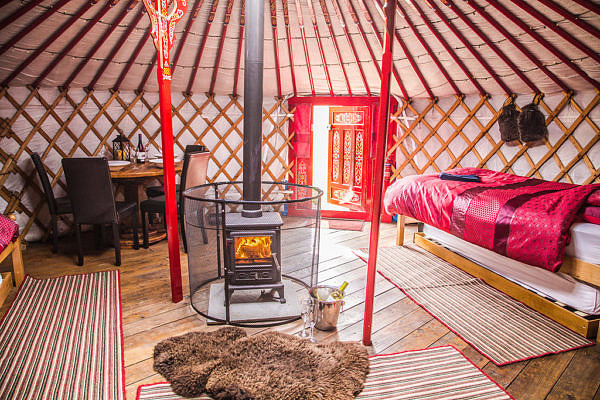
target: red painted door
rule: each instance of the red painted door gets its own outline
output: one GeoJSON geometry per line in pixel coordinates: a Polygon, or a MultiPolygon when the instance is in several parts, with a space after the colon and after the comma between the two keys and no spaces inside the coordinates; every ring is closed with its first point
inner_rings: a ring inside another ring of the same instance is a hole
{"type": "Polygon", "coordinates": [[[329,107],[329,120],[330,126],[328,144],[328,159],[327,202],[342,206],[354,211],[367,211],[367,186],[368,178],[366,172],[366,166],[369,159],[368,144],[369,125],[370,121],[369,107],[329,107]]]}

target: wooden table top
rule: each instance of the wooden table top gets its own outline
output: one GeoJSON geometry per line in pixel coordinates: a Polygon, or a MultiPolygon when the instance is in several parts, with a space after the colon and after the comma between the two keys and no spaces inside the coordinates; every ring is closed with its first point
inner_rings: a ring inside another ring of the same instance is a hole
{"type": "MultiPolygon", "coordinates": [[[[155,177],[159,177],[163,175],[163,171],[162,164],[159,164],[147,162],[144,164],[138,164],[133,162],[125,166],[110,167],[111,178],[116,179],[135,179],[155,177]]],[[[174,163],[176,174],[182,171],[182,161],[174,163]]]]}

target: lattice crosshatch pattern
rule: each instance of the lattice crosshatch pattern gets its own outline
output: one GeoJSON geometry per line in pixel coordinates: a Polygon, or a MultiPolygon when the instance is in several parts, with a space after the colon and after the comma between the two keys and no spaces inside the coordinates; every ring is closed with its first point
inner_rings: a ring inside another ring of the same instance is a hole
{"type": "MultiPolygon", "coordinates": [[[[28,240],[37,240],[45,235],[49,218],[42,190],[30,157],[31,152],[38,152],[43,160],[56,196],[65,195],[66,186],[62,172],[61,159],[67,157],[108,155],[111,150],[111,141],[121,132],[136,144],[140,132],[151,156],[160,152],[160,114],[157,93],[135,92],[67,90],[24,88],[5,88],[0,91],[0,209],[4,212],[16,211],[21,229],[28,240]]],[[[211,152],[208,174],[209,181],[230,181],[241,180],[243,156],[243,109],[241,99],[231,96],[182,95],[174,93],[172,99],[175,154],[182,154],[187,144],[205,144],[211,152]]],[[[287,133],[287,121],[293,114],[287,110],[285,101],[278,99],[265,99],[263,106],[263,180],[284,181],[290,169],[287,155],[290,139],[287,133]]],[[[61,221],[59,229],[66,230],[71,222],[66,218],[61,221]]]]}
{"type": "MultiPolygon", "coordinates": [[[[501,140],[497,120],[503,106],[511,100],[503,96],[486,97],[474,96],[437,99],[418,99],[411,103],[400,100],[398,110],[393,116],[398,128],[387,156],[395,154],[396,164],[392,169],[391,180],[408,175],[434,173],[457,167],[478,167],[526,176],[533,176],[547,180],[586,184],[600,181],[600,93],[595,92],[567,93],[542,97],[538,104],[545,117],[549,136],[540,143],[527,145],[519,143],[506,144],[501,140]]],[[[533,100],[533,96],[522,95],[514,100],[520,108],[533,100]]]]}

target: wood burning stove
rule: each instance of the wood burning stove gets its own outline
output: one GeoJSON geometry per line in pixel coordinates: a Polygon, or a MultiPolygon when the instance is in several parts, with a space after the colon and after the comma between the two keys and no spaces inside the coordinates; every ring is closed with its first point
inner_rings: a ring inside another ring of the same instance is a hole
{"type": "Polygon", "coordinates": [[[229,299],[235,290],[260,289],[264,291],[271,289],[271,296],[277,291],[280,303],[285,303],[284,288],[281,278],[281,228],[283,222],[279,212],[266,212],[257,218],[246,218],[240,213],[230,213],[226,214],[225,232],[226,236],[225,267],[225,283],[229,299]]]}

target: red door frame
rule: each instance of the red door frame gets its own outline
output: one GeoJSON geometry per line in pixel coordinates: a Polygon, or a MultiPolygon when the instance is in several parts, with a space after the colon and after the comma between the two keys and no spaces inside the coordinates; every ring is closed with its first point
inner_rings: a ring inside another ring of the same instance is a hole
{"type": "MultiPolygon", "coordinates": [[[[367,198],[367,208],[365,212],[353,211],[342,211],[322,210],[321,215],[324,217],[370,220],[371,214],[373,186],[372,177],[375,170],[375,155],[373,150],[375,149],[375,135],[378,129],[378,119],[376,118],[379,104],[379,97],[357,96],[349,97],[343,96],[337,97],[326,96],[322,97],[293,97],[288,100],[288,109],[293,110],[298,103],[310,104],[312,108],[317,105],[332,106],[368,106],[370,109],[371,121],[370,138],[370,153],[368,158],[368,162],[365,162],[365,175],[369,178],[365,183],[365,187],[367,198]]],[[[313,122],[311,113],[310,130],[310,165],[305,166],[307,171],[306,181],[305,184],[312,185],[312,167],[313,153],[314,149],[312,148],[313,136],[312,128],[313,122]]],[[[297,170],[298,166],[295,151],[288,151],[288,162],[294,165],[293,171],[295,176],[290,176],[290,182],[297,183],[297,170]]],[[[393,144],[393,135],[395,131],[395,122],[391,121],[389,129],[388,148],[393,144]]],[[[391,222],[391,216],[382,212],[381,217],[383,222],[391,222]]],[[[391,112],[393,113],[397,108],[397,102],[392,97],[391,112]]],[[[294,139],[290,144],[294,145],[294,139]]],[[[326,201],[326,198],[321,200],[326,201]]]]}

